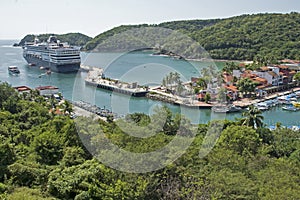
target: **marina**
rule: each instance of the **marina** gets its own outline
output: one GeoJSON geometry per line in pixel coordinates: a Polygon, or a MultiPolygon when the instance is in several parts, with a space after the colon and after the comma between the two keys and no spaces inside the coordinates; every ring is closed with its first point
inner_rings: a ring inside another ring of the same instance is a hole
{"type": "MultiPolygon", "coordinates": [[[[85,82],[87,75],[87,68],[74,74],[55,73],[45,74],[45,71],[38,68],[29,66],[22,57],[22,48],[6,47],[14,42],[8,41],[3,41],[0,44],[0,54],[1,60],[0,77],[2,82],[7,82],[14,86],[24,85],[33,88],[46,85],[52,85],[58,87],[65,98],[71,101],[82,101],[87,102],[100,108],[105,108],[121,116],[131,113],[137,112],[150,114],[154,106],[161,105],[166,105],[175,113],[179,113],[186,109],[190,119],[194,123],[205,123],[218,117],[222,117],[224,113],[214,113],[210,111],[211,105],[191,99],[191,101],[187,101],[179,106],[184,99],[175,99],[170,93],[168,97],[159,95],[160,91],[151,86],[148,93],[143,97],[136,97],[117,92],[113,92],[109,90],[89,85],[85,82]],[[9,76],[7,69],[8,66],[17,66],[21,73],[17,76],[9,76]],[[196,119],[199,114],[201,119],[196,119]],[[151,91],[155,89],[155,94],[151,91]],[[166,101],[161,101],[163,97],[166,101]],[[168,102],[168,99],[173,101],[168,102]],[[198,109],[193,108],[197,106],[198,109]]],[[[82,65],[87,66],[92,66],[103,69],[107,77],[112,77],[112,79],[120,79],[124,73],[131,70],[134,66],[141,65],[145,65],[144,62],[163,63],[173,67],[173,69],[181,73],[188,80],[195,75],[195,69],[185,65],[184,61],[157,56],[152,56],[146,53],[138,53],[127,55],[126,60],[130,60],[130,62],[120,59],[111,64],[111,60],[118,58],[119,54],[105,53],[89,53],[81,52],[82,61],[82,65]]],[[[291,112],[282,109],[282,104],[278,103],[278,106],[270,106],[268,110],[263,111],[264,121],[268,126],[274,125],[279,121],[285,126],[290,126],[299,125],[299,111],[291,112]]],[[[268,96],[263,99],[244,101],[237,101],[233,104],[245,109],[250,102],[253,104],[275,99],[278,97],[294,93],[299,97],[299,88],[294,88],[293,90],[282,92],[268,96]]],[[[226,119],[233,120],[241,117],[241,112],[236,112],[232,113],[226,113],[226,119]]],[[[201,69],[209,64],[206,62],[192,62],[201,69]]],[[[134,77],[127,78],[124,82],[129,83],[134,83],[134,77]]],[[[144,77],[145,75],[137,73],[135,78],[144,77]]],[[[221,68],[224,63],[216,62],[216,65],[221,68]]],[[[151,74],[146,75],[155,81],[155,77],[151,74]]]]}
{"type": "MultiPolygon", "coordinates": [[[[104,74],[104,70],[100,68],[84,66],[84,71],[88,72],[88,73],[85,79],[85,83],[92,86],[103,89],[127,95],[137,97],[145,97],[159,101],[169,103],[175,105],[182,106],[194,109],[212,109],[213,112],[220,113],[230,113],[239,112],[251,105],[253,105],[262,111],[270,110],[270,108],[279,104],[287,104],[296,107],[300,107],[300,103],[298,102],[296,97],[300,97],[300,88],[294,88],[290,91],[286,91],[282,93],[276,93],[268,96],[261,99],[248,100],[245,102],[243,98],[242,101],[234,101],[233,104],[225,105],[218,105],[218,102],[213,102],[209,103],[201,102],[196,100],[192,101],[191,96],[187,97],[184,97],[168,93],[162,90],[160,86],[156,87],[145,87],[139,86],[137,82],[131,84],[122,82],[116,79],[105,78],[104,74]]],[[[298,109],[284,108],[284,110],[298,111],[298,109]]]]}

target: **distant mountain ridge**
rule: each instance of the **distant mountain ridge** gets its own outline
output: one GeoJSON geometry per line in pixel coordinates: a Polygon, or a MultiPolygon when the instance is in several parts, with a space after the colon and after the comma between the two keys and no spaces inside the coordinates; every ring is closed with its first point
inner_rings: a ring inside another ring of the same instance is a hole
{"type": "MultiPolygon", "coordinates": [[[[292,59],[300,59],[300,13],[292,12],[288,14],[279,14],[275,13],[269,14],[261,14],[243,15],[222,19],[194,20],[190,20],[167,22],[151,25],[146,24],[136,25],[122,25],[100,34],[91,40],[84,46],[84,50],[90,51],[99,46],[106,45],[106,49],[113,49],[113,47],[108,47],[105,41],[111,37],[134,28],[157,27],[175,30],[187,35],[199,43],[209,53],[212,58],[217,59],[248,60],[252,60],[258,57],[271,57],[277,59],[289,58],[292,59]]],[[[127,37],[125,42],[119,41],[110,44],[116,46],[115,49],[128,44],[136,42],[136,38],[132,37],[127,37]]],[[[190,51],[193,52],[192,48],[190,51]]],[[[179,41],[183,43],[184,41],[179,41]]]]}
{"type": "MultiPolygon", "coordinates": [[[[273,59],[282,59],[287,58],[300,60],[300,14],[296,12],[292,12],[287,14],[272,13],[244,15],[221,19],[193,20],[186,20],[166,22],[157,24],[122,25],[111,29],[100,34],[93,38],[87,36],[80,33],[71,33],[59,35],[53,34],[57,36],[59,40],[78,46],[82,46],[84,51],[91,51],[95,50],[104,51],[124,50],[142,47],[151,48],[157,47],[157,43],[162,42],[161,47],[166,47],[174,52],[182,52],[186,58],[192,58],[196,55],[199,48],[195,47],[201,45],[209,54],[213,59],[244,60],[254,60],[261,57],[273,59]],[[167,31],[163,31],[163,29],[174,30],[187,37],[177,38],[167,31]],[[167,39],[175,43],[166,45],[163,40],[166,36],[167,39]],[[160,38],[159,33],[154,32],[155,28],[159,28],[162,33],[160,38]],[[191,38],[200,45],[192,44],[190,40],[191,38]]],[[[35,35],[28,35],[20,41],[19,45],[24,45],[25,41],[33,41],[35,35]]],[[[41,41],[46,40],[50,34],[43,34],[38,36],[41,41]]]]}
{"type": "Polygon", "coordinates": [[[70,44],[77,46],[84,46],[87,42],[91,40],[92,38],[83,34],[79,33],[69,33],[65,34],[43,34],[35,35],[31,34],[27,35],[19,42],[19,46],[23,46],[25,43],[26,42],[33,42],[36,36],[37,36],[40,41],[47,41],[47,40],[51,35],[55,36],[62,42],[67,42],[70,44]]]}

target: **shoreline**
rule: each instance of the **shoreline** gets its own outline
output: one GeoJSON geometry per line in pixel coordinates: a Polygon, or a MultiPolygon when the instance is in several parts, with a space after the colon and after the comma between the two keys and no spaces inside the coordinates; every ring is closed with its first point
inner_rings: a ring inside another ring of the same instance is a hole
{"type": "MultiPolygon", "coordinates": [[[[210,109],[219,103],[213,102],[207,103],[194,99],[190,96],[185,98],[158,90],[157,86],[144,91],[136,91],[136,89],[122,88],[117,87],[111,83],[101,83],[94,80],[87,76],[86,80],[86,84],[90,85],[94,87],[101,88],[106,90],[115,91],[119,93],[122,93],[126,95],[138,97],[145,97],[149,99],[155,100],[180,106],[184,106],[189,108],[198,109],[210,109]],[[143,93],[143,95],[136,95],[140,93],[143,93]]],[[[239,107],[244,108],[254,104],[259,103],[276,98],[276,97],[286,95],[300,90],[300,86],[288,89],[287,91],[276,92],[269,95],[260,99],[254,99],[244,98],[240,100],[233,101],[232,104],[239,107]]],[[[90,75],[94,68],[92,67],[84,66],[85,71],[88,67],[90,75]]],[[[94,72],[98,73],[99,69],[97,68],[94,72]]],[[[109,82],[115,82],[112,78],[109,82]]],[[[102,79],[101,79],[101,81],[107,81],[102,79]]]]}
{"type": "Polygon", "coordinates": [[[237,62],[242,63],[251,62],[253,61],[241,60],[233,60],[221,59],[207,58],[186,58],[179,55],[171,55],[167,53],[159,53],[157,54],[153,53],[150,55],[155,56],[160,56],[172,58],[180,60],[192,61],[199,62],[215,62],[213,61],[218,62],[237,62]]]}
{"type": "Polygon", "coordinates": [[[243,107],[241,108],[245,108],[251,105],[274,99],[280,96],[282,96],[290,94],[294,92],[300,91],[300,87],[294,87],[296,88],[291,88],[291,89],[287,91],[277,92],[274,93],[261,99],[248,100],[245,98],[240,101],[235,101],[234,100],[233,105],[243,107]]]}

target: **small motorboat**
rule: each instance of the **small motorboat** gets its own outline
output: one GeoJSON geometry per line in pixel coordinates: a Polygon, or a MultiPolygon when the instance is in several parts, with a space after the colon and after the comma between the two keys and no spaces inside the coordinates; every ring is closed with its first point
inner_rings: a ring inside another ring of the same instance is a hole
{"type": "Polygon", "coordinates": [[[297,108],[300,108],[300,102],[292,102],[293,106],[297,108]]]}
{"type": "Polygon", "coordinates": [[[17,75],[21,73],[20,72],[17,66],[9,66],[8,68],[9,74],[13,75],[17,75]]]}
{"type": "Polygon", "coordinates": [[[299,111],[300,109],[300,108],[297,108],[293,106],[283,106],[282,109],[288,111],[294,111],[292,112],[299,111]]]}
{"type": "Polygon", "coordinates": [[[227,113],[238,112],[242,110],[242,108],[240,107],[238,107],[234,105],[219,105],[221,106],[216,106],[212,107],[212,111],[216,113],[227,113]]]}
{"type": "Polygon", "coordinates": [[[46,73],[48,75],[52,74],[51,73],[51,70],[47,70],[46,73]]]}
{"type": "Polygon", "coordinates": [[[260,103],[258,103],[254,105],[254,106],[258,108],[259,110],[264,111],[268,110],[269,108],[268,104],[264,102],[260,103]]]}
{"type": "Polygon", "coordinates": [[[293,97],[294,98],[290,98],[290,100],[291,102],[296,101],[297,101],[297,98],[293,97]]]}

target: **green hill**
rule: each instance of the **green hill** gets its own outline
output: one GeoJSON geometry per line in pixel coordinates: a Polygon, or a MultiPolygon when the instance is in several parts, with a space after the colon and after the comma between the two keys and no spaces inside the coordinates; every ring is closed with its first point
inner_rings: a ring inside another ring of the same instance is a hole
{"type": "MultiPolygon", "coordinates": [[[[83,34],[79,33],[69,33],[65,34],[43,34],[37,35],[38,39],[41,41],[46,41],[51,35],[55,36],[62,42],[67,42],[70,44],[78,46],[84,46],[87,42],[91,40],[92,38],[83,34]]],[[[28,35],[27,35],[20,41],[19,46],[23,46],[25,43],[26,42],[30,42],[34,41],[35,35],[31,34],[30,34],[28,35]]]]}
{"type": "MultiPolygon", "coordinates": [[[[152,36],[153,30],[146,32],[144,30],[137,34],[136,31],[128,32],[130,30],[143,27],[144,28],[166,28],[178,31],[190,37],[196,41],[209,52],[212,58],[217,59],[225,59],[252,60],[256,57],[271,57],[277,59],[289,58],[292,59],[300,59],[300,14],[294,12],[287,14],[263,14],[243,15],[224,19],[192,20],[167,22],[155,25],[132,25],[120,26],[100,34],[86,44],[84,49],[90,51],[97,47],[103,50],[110,50],[117,49],[122,50],[127,49],[128,45],[132,45],[128,48],[137,47],[138,42],[140,46],[155,47],[158,41],[163,42],[161,38],[157,39],[158,36],[152,36]]],[[[172,37],[175,52],[178,49],[190,48],[183,51],[192,58],[195,51],[192,47],[185,46],[187,38],[180,38],[172,37]]],[[[164,43],[159,45],[164,48],[164,43]]],[[[161,33],[162,37],[166,33],[161,33]]],[[[169,40],[171,35],[167,35],[169,40]]],[[[173,47],[169,46],[170,50],[173,47]]]]}

